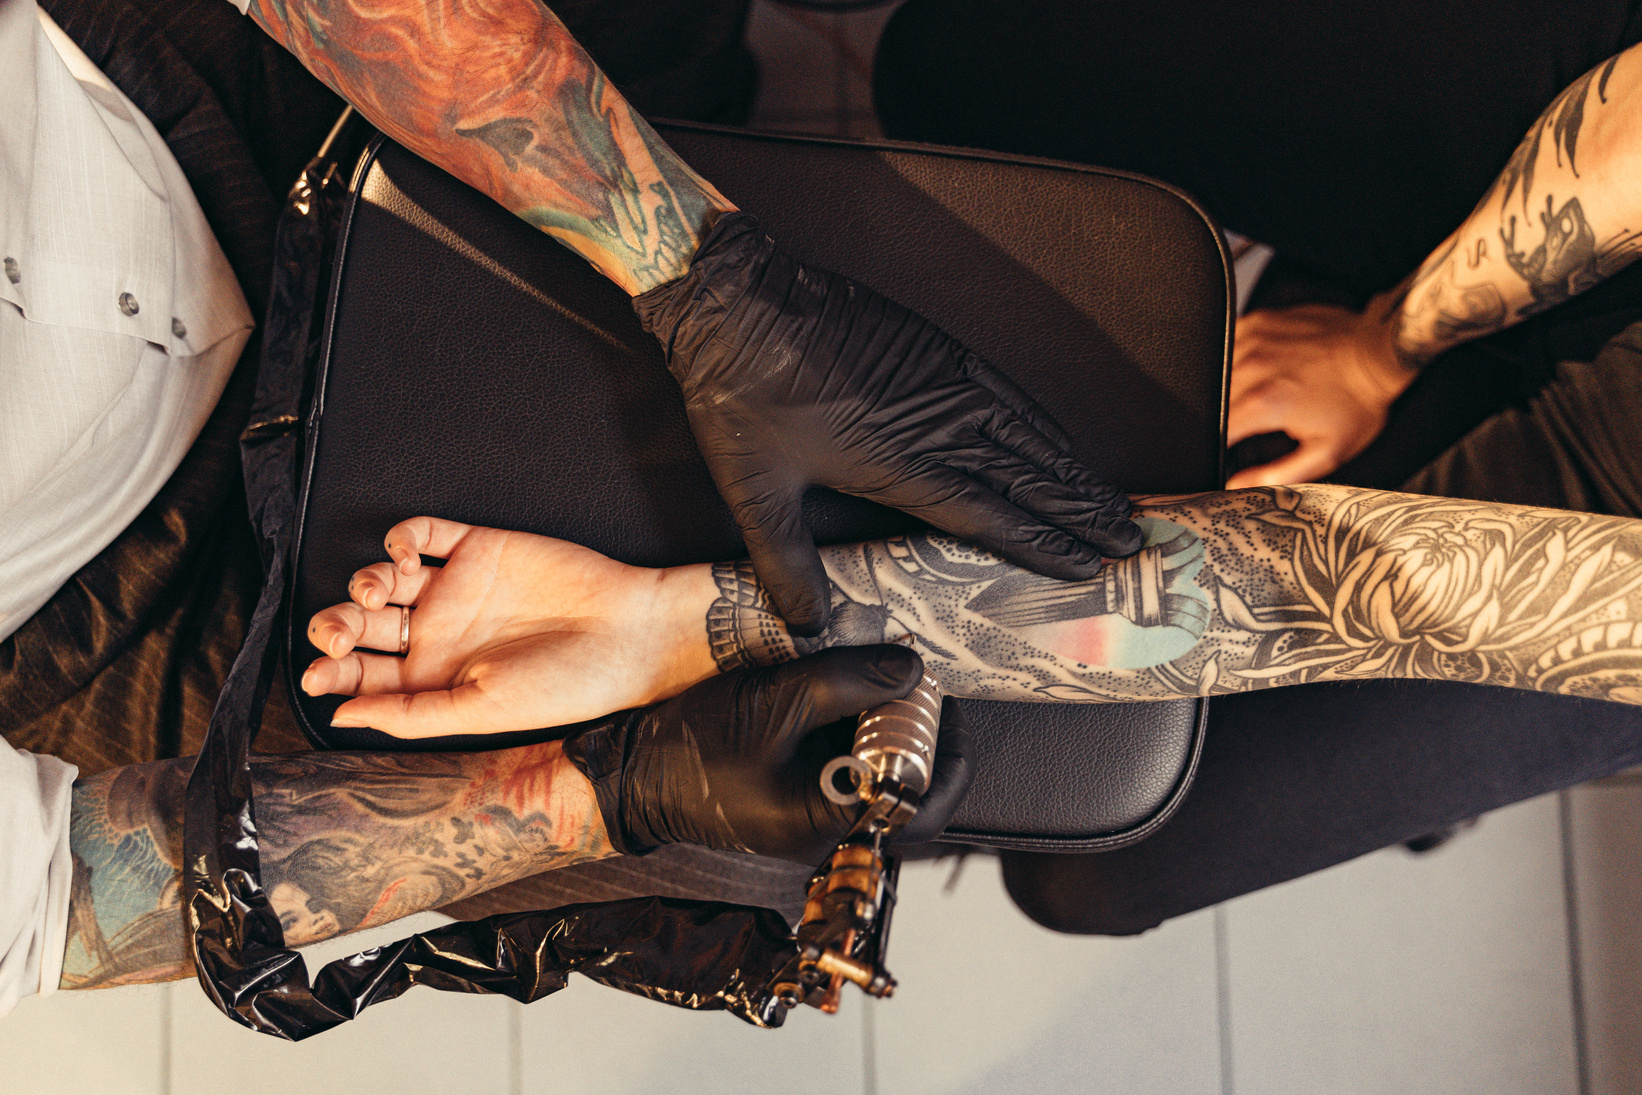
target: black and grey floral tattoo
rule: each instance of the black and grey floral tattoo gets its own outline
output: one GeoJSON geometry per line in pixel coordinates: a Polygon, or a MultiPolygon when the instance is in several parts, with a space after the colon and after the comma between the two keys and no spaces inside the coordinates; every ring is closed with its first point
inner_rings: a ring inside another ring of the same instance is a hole
{"type": "Polygon", "coordinates": [[[1142,502],[1139,520],[1149,537],[1145,548],[1086,582],[1064,583],[1034,575],[943,535],[917,535],[823,552],[833,588],[835,625],[818,639],[794,639],[775,616],[746,564],[715,567],[720,595],[707,614],[714,657],[723,668],[788,660],[825,645],[886,641],[910,643],[954,695],[1016,700],[1109,701],[1219,694],[1313,681],[1394,677],[1471,681],[1642,702],[1642,529],[1624,520],[1327,486],[1251,490],[1142,502]]]}

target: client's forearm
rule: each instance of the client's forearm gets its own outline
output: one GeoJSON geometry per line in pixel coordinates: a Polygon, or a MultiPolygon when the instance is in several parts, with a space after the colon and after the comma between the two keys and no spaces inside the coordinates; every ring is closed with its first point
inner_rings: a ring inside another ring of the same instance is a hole
{"type": "Polygon", "coordinates": [[[714,217],[733,206],[675,155],[617,91],[554,15],[535,0],[253,0],[249,14],[314,73],[392,138],[481,191],[581,255],[629,293],[638,293],[681,276],[714,217]]]}
{"type": "Polygon", "coordinates": [[[1321,485],[1142,499],[1136,507],[1149,543],[1137,556],[1112,562],[1092,581],[1064,584],[1022,570],[945,536],[924,534],[822,551],[835,597],[832,622],[819,639],[796,638],[773,616],[746,563],[715,565],[716,596],[704,616],[709,653],[720,668],[785,660],[823,645],[902,641],[915,646],[932,672],[956,695],[1009,700],[1103,701],[1216,694],[1320,680],[1401,677],[1464,680],[1642,703],[1642,522],[1321,485]]]}
{"type": "MultiPolygon", "coordinates": [[[[535,873],[612,854],[588,781],[566,760],[557,742],[490,753],[454,754],[313,753],[253,758],[263,882],[290,945],[301,945],[441,905],[535,873]]],[[[75,784],[71,832],[74,872],[63,986],[83,989],[188,976],[180,898],[182,796],[194,761],[188,758],[116,768],[75,784]]]]}

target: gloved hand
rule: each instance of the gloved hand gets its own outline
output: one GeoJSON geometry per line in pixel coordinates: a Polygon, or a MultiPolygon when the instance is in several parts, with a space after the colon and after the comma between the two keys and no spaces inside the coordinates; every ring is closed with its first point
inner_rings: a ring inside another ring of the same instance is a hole
{"type": "Polygon", "coordinates": [[[1041,574],[1069,581],[1090,578],[1106,556],[1129,556],[1143,543],[1125,495],[1071,458],[1065,432],[1013,382],[923,317],[838,274],[802,264],[777,248],[749,215],[732,211],[718,218],[684,277],[636,297],[633,307],[666,351],[669,368],[682,386],[693,432],[720,491],[735,516],[756,571],[777,609],[796,633],[818,634],[830,610],[826,576],[801,512],[801,496],[810,486],[825,486],[897,508],[1041,574]]]}
{"type": "MultiPolygon", "coordinates": [[[[908,695],[923,673],[921,659],[905,646],[836,647],[777,667],[743,670],[712,678],[660,705],[616,714],[564,739],[564,753],[592,782],[611,843],[620,851],[636,855],[665,843],[691,843],[818,864],[852,825],[862,807],[834,805],[820,790],[819,774],[826,761],[851,749],[857,713],[908,695]]],[[[931,785],[914,820],[896,836],[899,842],[932,840],[948,823],[972,778],[972,737],[955,701],[944,704],[931,785]]]]}

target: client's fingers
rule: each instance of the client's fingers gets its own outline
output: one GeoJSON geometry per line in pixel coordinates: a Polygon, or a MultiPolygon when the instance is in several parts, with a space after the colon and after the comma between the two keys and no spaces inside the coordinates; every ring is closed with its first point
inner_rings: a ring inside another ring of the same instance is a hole
{"type": "Polygon", "coordinates": [[[371,727],[393,736],[408,739],[438,737],[469,733],[488,733],[533,727],[511,725],[477,684],[467,684],[453,690],[360,696],[341,705],[332,720],[332,725],[342,727],[371,727]]]}
{"type": "Polygon", "coordinates": [[[421,554],[447,560],[461,540],[475,528],[462,523],[424,516],[410,518],[392,527],[384,538],[385,549],[402,573],[408,575],[414,574],[419,567],[421,554]]]}
{"type": "Polygon", "coordinates": [[[351,600],[363,608],[378,611],[389,604],[402,605],[415,605],[432,578],[439,573],[441,568],[422,566],[410,575],[403,574],[393,562],[380,562],[358,571],[349,582],[348,589],[351,600]]]}
{"type": "Polygon", "coordinates": [[[396,604],[377,610],[366,610],[351,601],[322,610],[312,617],[308,631],[309,642],[331,657],[340,657],[357,647],[394,653],[400,652],[404,610],[396,604]]]}
{"type": "Polygon", "coordinates": [[[323,657],[315,660],[303,674],[300,687],[309,695],[335,694],[356,696],[401,692],[405,686],[403,675],[405,663],[403,659],[387,655],[351,652],[339,658],[323,657]]]}

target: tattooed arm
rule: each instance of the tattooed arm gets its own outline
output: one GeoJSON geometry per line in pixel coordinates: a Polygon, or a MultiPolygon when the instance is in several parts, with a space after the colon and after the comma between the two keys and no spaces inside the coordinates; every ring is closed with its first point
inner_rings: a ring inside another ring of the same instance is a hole
{"type": "Polygon", "coordinates": [[[552,725],[669,696],[716,671],[787,661],[826,646],[900,642],[916,648],[928,669],[956,696],[1023,701],[1125,701],[1219,694],[1313,681],[1395,677],[1457,680],[1642,702],[1642,521],[1325,486],[1306,486],[1136,500],[1147,546],[1086,581],[1059,583],[944,535],[924,534],[822,550],[833,598],[831,621],[818,638],[797,637],[782,623],[746,562],[653,571],[624,566],[562,541],[420,518],[397,525],[387,539],[395,558],[410,559],[436,541],[447,565],[407,574],[387,563],[360,572],[350,586],[357,601],[318,613],[311,634],[330,654],[309,667],[304,687],[357,695],[338,710],[339,721],[412,737],[552,725]],[[400,603],[416,604],[409,659],[360,652],[396,646],[400,603]]]}
{"type": "Polygon", "coordinates": [[[606,79],[557,18],[537,0],[251,0],[250,14],[269,34],[390,137],[478,189],[578,253],[632,295],[680,277],[715,216],[735,207],[677,157],[606,79]]]}
{"type": "Polygon", "coordinates": [[[1567,87],[1537,120],[1471,216],[1400,285],[1371,301],[1362,314],[1322,305],[1250,314],[1239,321],[1232,387],[1230,441],[1281,429],[1297,439],[1300,448],[1278,461],[1234,475],[1232,487],[1302,481],[1327,474],[1362,450],[1383,427],[1388,408],[1428,361],[1454,345],[1500,330],[1582,292],[1630,264],[1642,249],[1642,46],[1636,46],[1602,63],[1567,87]]]}
{"type": "Polygon", "coordinates": [[[743,564],[714,566],[717,597],[706,615],[711,652],[720,668],[798,656],[815,644],[908,641],[954,695],[1011,700],[1106,701],[1220,694],[1314,681],[1398,677],[1468,681],[1642,703],[1642,521],[1328,486],[1307,486],[1137,500],[1148,546],[1087,582],[1061,583],[1021,570],[947,537],[920,535],[826,551],[837,620],[818,641],[793,638],[768,613],[743,564]]]}
{"type": "Polygon", "coordinates": [[[1470,218],[1384,301],[1381,309],[1393,351],[1406,371],[1416,371],[1447,347],[1510,325],[1571,298],[1621,269],[1642,253],[1642,123],[1642,45],[1607,60],[1575,81],[1541,115],[1470,218]]]}
{"type": "MultiPolygon", "coordinates": [[[[262,841],[262,877],[290,945],[306,944],[441,905],[532,874],[612,854],[590,784],[565,758],[557,742],[490,754],[301,754],[253,758],[257,819],[262,841]]],[[[92,988],[178,978],[189,975],[179,900],[183,793],[193,761],[188,758],[118,768],[75,783],[70,838],[74,864],[63,988],[92,988]]]]}

